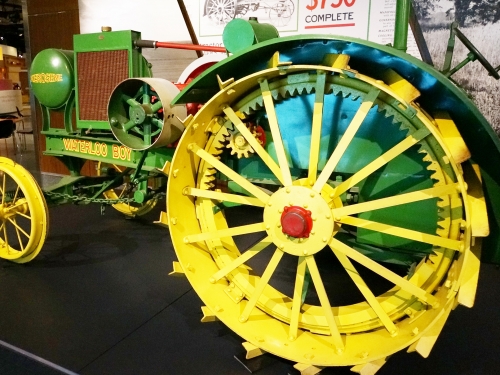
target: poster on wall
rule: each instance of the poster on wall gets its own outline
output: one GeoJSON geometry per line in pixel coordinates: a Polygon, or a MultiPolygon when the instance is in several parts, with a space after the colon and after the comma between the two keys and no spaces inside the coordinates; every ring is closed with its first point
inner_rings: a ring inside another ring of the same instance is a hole
{"type": "MultiPolygon", "coordinates": [[[[225,25],[235,18],[255,18],[262,23],[269,23],[275,26],[281,36],[304,34],[331,34],[359,38],[382,44],[393,43],[396,0],[262,0],[258,1],[250,0],[199,0],[199,3],[186,1],[190,15],[194,16],[192,21],[201,44],[214,45],[222,45],[222,35],[225,25]]],[[[420,57],[414,38],[410,35],[408,52],[416,57],[420,57]]]]}

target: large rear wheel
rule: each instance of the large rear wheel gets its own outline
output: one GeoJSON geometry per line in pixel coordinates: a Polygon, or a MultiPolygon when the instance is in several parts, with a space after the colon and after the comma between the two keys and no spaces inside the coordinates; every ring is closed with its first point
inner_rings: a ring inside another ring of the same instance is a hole
{"type": "Polygon", "coordinates": [[[466,189],[460,165],[454,162],[433,120],[413,103],[419,92],[412,96],[391,85],[356,72],[324,66],[292,65],[286,68],[271,68],[243,78],[224,88],[199,111],[180,140],[172,164],[167,193],[167,207],[172,238],[178,258],[191,284],[212,313],[250,343],[264,350],[296,362],[320,366],[343,366],[364,364],[382,359],[428,336],[431,329],[443,324],[455,302],[464,254],[470,251],[471,232],[467,211],[466,189]],[[261,137],[252,130],[262,128],[267,136],[261,137]]]}

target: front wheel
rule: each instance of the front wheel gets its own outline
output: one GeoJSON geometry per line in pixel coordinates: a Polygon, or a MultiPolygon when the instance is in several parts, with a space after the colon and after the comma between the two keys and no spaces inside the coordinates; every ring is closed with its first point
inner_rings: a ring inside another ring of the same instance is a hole
{"type": "Polygon", "coordinates": [[[41,190],[33,177],[25,168],[8,158],[0,157],[0,257],[18,263],[25,263],[30,261],[38,255],[44,244],[48,230],[48,212],[46,203],[41,190]]]}

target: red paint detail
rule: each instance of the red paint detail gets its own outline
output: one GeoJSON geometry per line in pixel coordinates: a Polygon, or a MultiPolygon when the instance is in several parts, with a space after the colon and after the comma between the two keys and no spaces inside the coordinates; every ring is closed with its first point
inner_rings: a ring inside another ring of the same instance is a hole
{"type": "Polygon", "coordinates": [[[156,42],[156,47],[159,48],[167,48],[178,49],[193,50],[204,51],[219,52],[226,53],[226,49],[223,47],[210,46],[202,45],[186,44],[167,42],[156,42]]]}
{"type": "Polygon", "coordinates": [[[338,24],[324,25],[310,26],[306,26],[305,29],[309,29],[324,28],[342,27],[350,27],[355,26],[355,23],[350,23],[346,24],[338,24]]]}
{"type": "Polygon", "coordinates": [[[311,212],[301,207],[297,206],[293,206],[289,207],[285,207],[281,217],[282,232],[292,237],[299,238],[308,238],[310,233],[312,229],[313,223],[311,216],[311,212]]]}

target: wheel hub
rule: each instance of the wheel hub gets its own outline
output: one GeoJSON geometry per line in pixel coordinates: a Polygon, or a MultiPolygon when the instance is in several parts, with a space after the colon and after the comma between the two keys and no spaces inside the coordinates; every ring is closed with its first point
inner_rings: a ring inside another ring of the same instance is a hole
{"type": "Polygon", "coordinates": [[[285,207],[281,217],[282,232],[292,237],[299,238],[308,238],[312,229],[313,223],[311,216],[311,211],[305,209],[299,206],[294,206],[290,207],[285,207]]]}
{"type": "Polygon", "coordinates": [[[334,189],[327,185],[320,194],[314,191],[307,186],[300,185],[306,183],[305,179],[294,182],[298,185],[281,188],[271,196],[264,210],[264,222],[266,226],[266,230],[278,248],[291,255],[300,256],[315,254],[324,248],[339,228],[335,223],[331,212],[332,208],[341,206],[340,200],[332,201],[329,197],[334,189]]]}

